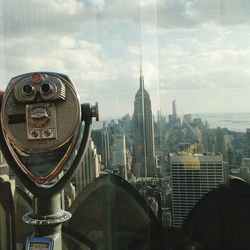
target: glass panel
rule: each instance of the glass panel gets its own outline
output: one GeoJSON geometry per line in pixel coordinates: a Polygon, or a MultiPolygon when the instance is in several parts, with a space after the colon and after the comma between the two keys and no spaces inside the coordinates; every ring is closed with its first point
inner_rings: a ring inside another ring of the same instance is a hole
{"type": "Polygon", "coordinates": [[[162,231],[155,216],[146,204],[142,197],[127,183],[119,177],[114,175],[105,175],[95,181],[82,191],[72,206],[71,211],[73,215],[72,219],[64,224],[64,232],[72,231],[72,235],[76,234],[80,240],[84,243],[88,241],[98,249],[162,249],[163,240],[161,236],[162,231]]]}
{"type": "MultiPolygon", "coordinates": [[[[65,226],[65,243],[74,242],[75,246],[82,241],[87,248],[145,248],[154,246],[156,239],[166,239],[166,249],[202,248],[204,242],[210,238],[221,243],[221,249],[230,248],[231,234],[236,233],[243,250],[249,246],[237,233],[241,232],[239,224],[230,224],[232,220],[242,221],[235,215],[244,214],[244,205],[237,207],[229,202],[222,212],[219,203],[226,200],[231,192],[248,200],[248,184],[250,180],[250,115],[249,111],[250,71],[249,1],[243,0],[154,0],[125,1],[111,0],[23,0],[6,1],[0,0],[0,86],[3,91],[11,78],[24,73],[46,71],[66,74],[74,82],[81,103],[100,102],[100,122],[93,122],[93,130],[83,158],[73,178],[63,191],[62,206],[73,211],[73,217],[65,226]],[[206,225],[206,221],[199,221],[200,217],[206,217],[207,208],[203,204],[207,205],[213,212],[215,229],[208,227],[201,238],[200,222],[206,225]],[[239,189],[226,180],[232,176],[244,179],[246,183],[238,181],[239,189]],[[155,238],[150,234],[158,231],[159,223],[164,233],[155,238]],[[220,239],[213,238],[220,228],[220,239]],[[200,240],[200,242],[189,242],[190,238],[200,240]],[[221,223],[222,215],[225,211],[226,216],[221,223]],[[123,178],[118,180],[112,174],[123,178]],[[189,228],[184,235],[183,228],[189,228]],[[132,185],[138,192],[132,191],[132,185]]],[[[41,175],[40,184],[46,185],[47,181],[58,180],[54,174],[63,169],[60,160],[67,151],[73,157],[76,151],[58,148],[58,158],[46,153],[29,162],[29,177],[41,175]],[[56,170],[47,163],[50,156],[56,163],[56,170]]],[[[42,133],[38,122],[26,120],[35,131],[28,131],[18,122],[26,122],[25,113],[31,118],[30,109],[24,106],[22,112],[6,117],[7,126],[12,126],[12,133],[30,141],[28,134],[38,136],[37,132],[42,133]],[[13,119],[19,123],[13,130],[13,119]]],[[[45,104],[34,113],[35,120],[46,117],[43,121],[49,127],[44,136],[63,128],[76,117],[75,107],[69,112],[62,112],[61,121],[55,124],[53,119],[48,122],[45,104]]],[[[16,91],[17,97],[22,91],[28,96],[38,98],[39,107],[44,100],[44,94],[49,94],[48,85],[33,89],[26,85],[16,91]]],[[[20,224],[22,212],[30,209],[20,195],[17,207],[18,242],[29,230],[20,224]]],[[[22,155],[24,163],[28,152],[23,152],[23,145],[10,141],[22,155]]],[[[17,178],[4,167],[1,154],[0,159],[0,174],[10,173],[11,177],[17,178]]],[[[4,105],[4,109],[18,105],[19,98],[4,105]]],[[[49,109],[57,119],[58,111],[52,104],[49,109]]],[[[215,249],[218,245],[208,244],[208,248],[215,249]]],[[[242,234],[248,240],[246,227],[242,234]]],[[[71,141],[78,142],[77,134],[71,141]]],[[[48,142],[41,137],[41,144],[48,142]]],[[[4,231],[1,225],[1,240],[4,231]]]]}
{"type": "Polygon", "coordinates": [[[7,240],[5,239],[9,238],[6,236],[8,235],[7,228],[6,213],[2,205],[0,203],[0,248],[3,249],[7,249],[7,240]]]}

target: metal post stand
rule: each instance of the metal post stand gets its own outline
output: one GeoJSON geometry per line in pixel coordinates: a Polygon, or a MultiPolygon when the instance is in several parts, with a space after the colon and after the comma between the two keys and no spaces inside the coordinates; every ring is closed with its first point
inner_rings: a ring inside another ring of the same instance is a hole
{"type": "Polygon", "coordinates": [[[50,197],[46,196],[40,196],[34,198],[34,205],[33,203],[34,214],[30,213],[24,215],[23,220],[28,224],[33,225],[35,230],[34,233],[34,237],[46,237],[53,240],[53,250],[62,250],[61,226],[63,222],[71,218],[71,214],[69,212],[62,210],[61,205],[61,193],[57,193],[50,197]]]}
{"type": "Polygon", "coordinates": [[[34,226],[34,235],[28,237],[26,243],[26,250],[62,250],[62,244],[61,227],[63,222],[71,218],[71,214],[62,209],[61,192],[65,185],[73,176],[85,152],[90,133],[92,118],[99,119],[98,104],[91,106],[88,104],[80,104],[76,90],[73,83],[68,76],[62,74],[51,72],[35,72],[25,74],[12,78],[9,83],[2,101],[0,129],[0,145],[7,162],[26,188],[34,195],[33,208],[33,213],[24,214],[23,219],[26,223],[34,226]],[[64,121],[65,113],[72,114],[71,116],[64,121]],[[23,131],[23,134],[16,131],[23,131]]]}

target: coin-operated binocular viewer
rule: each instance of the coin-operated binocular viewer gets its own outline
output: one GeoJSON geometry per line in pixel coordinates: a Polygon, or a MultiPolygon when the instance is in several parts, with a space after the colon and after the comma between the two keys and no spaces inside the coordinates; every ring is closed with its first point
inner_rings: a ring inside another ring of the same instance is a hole
{"type": "Polygon", "coordinates": [[[72,216],[70,213],[62,209],[61,202],[61,191],[66,183],[71,179],[84,153],[90,133],[92,117],[96,117],[98,121],[98,109],[97,105],[92,107],[88,104],[80,104],[75,88],[72,82],[66,75],[48,72],[41,72],[37,73],[29,73],[15,77],[9,82],[2,100],[1,115],[1,119],[0,142],[2,151],[9,165],[27,189],[34,195],[33,208],[33,213],[28,213],[22,217],[25,222],[34,226],[34,235],[27,238],[25,250],[45,249],[52,250],[62,250],[61,233],[61,224],[72,216]]]}

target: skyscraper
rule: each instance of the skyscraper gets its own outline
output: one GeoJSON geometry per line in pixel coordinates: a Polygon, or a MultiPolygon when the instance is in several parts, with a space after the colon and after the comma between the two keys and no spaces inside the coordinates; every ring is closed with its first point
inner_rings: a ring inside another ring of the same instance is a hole
{"type": "Polygon", "coordinates": [[[246,152],[247,150],[246,155],[249,159],[250,157],[250,128],[247,128],[246,131],[246,152]]]}
{"type": "Polygon", "coordinates": [[[198,200],[202,198],[206,193],[215,188],[220,184],[224,182],[224,175],[223,156],[220,154],[213,154],[209,155],[201,154],[195,154],[193,155],[185,153],[180,154],[172,155],[170,157],[171,170],[172,188],[172,209],[173,227],[177,228],[181,227],[186,217],[198,200]]]}
{"type": "Polygon", "coordinates": [[[117,134],[115,135],[114,136],[113,156],[113,168],[118,168],[120,172],[120,175],[125,179],[127,179],[127,166],[126,151],[126,147],[125,134],[117,134]]]}
{"type": "Polygon", "coordinates": [[[145,90],[144,83],[144,78],[141,69],[140,72],[140,86],[135,96],[134,107],[134,136],[135,141],[134,146],[135,144],[134,167],[134,175],[144,177],[150,176],[154,176],[156,173],[156,160],[155,153],[154,136],[152,116],[151,103],[149,93],[145,90]]]}
{"type": "Polygon", "coordinates": [[[101,161],[104,169],[110,168],[110,142],[108,130],[106,126],[106,122],[103,122],[103,126],[102,129],[94,130],[92,131],[91,138],[93,139],[95,146],[96,144],[97,152],[100,156],[101,154],[101,161]]]}
{"type": "Polygon", "coordinates": [[[76,192],[79,194],[83,188],[99,176],[100,171],[100,167],[99,156],[97,153],[96,147],[93,141],[90,139],[88,143],[86,151],[82,158],[80,163],[77,169],[72,181],[75,185],[76,192]]]}
{"type": "Polygon", "coordinates": [[[110,168],[110,150],[109,139],[109,135],[107,129],[106,124],[107,123],[103,122],[102,135],[102,155],[101,155],[104,168],[110,168]]]}
{"type": "Polygon", "coordinates": [[[176,122],[177,117],[176,104],[176,100],[173,100],[172,105],[172,107],[173,117],[176,122]]]}
{"type": "Polygon", "coordinates": [[[216,141],[215,148],[216,152],[218,152],[224,155],[225,153],[225,147],[224,130],[222,128],[218,127],[216,130],[216,141]]]}
{"type": "Polygon", "coordinates": [[[172,113],[173,114],[169,115],[169,124],[171,128],[177,128],[181,127],[181,123],[180,118],[179,119],[177,115],[176,104],[176,100],[173,100],[172,105],[172,113]]]}

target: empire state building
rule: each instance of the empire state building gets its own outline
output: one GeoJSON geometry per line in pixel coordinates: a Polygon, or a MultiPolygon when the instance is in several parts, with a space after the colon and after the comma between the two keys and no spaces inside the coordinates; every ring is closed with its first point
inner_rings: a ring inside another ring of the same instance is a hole
{"type": "Polygon", "coordinates": [[[135,153],[134,158],[134,172],[135,176],[139,177],[144,177],[155,176],[156,172],[156,160],[155,153],[154,136],[152,116],[151,103],[150,97],[149,93],[145,90],[144,85],[144,78],[142,74],[142,70],[140,70],[140,86],[135,96],[134,107],[134,140],[135,138],[134,146],[135,144],[134,153],[135,153]]]}

